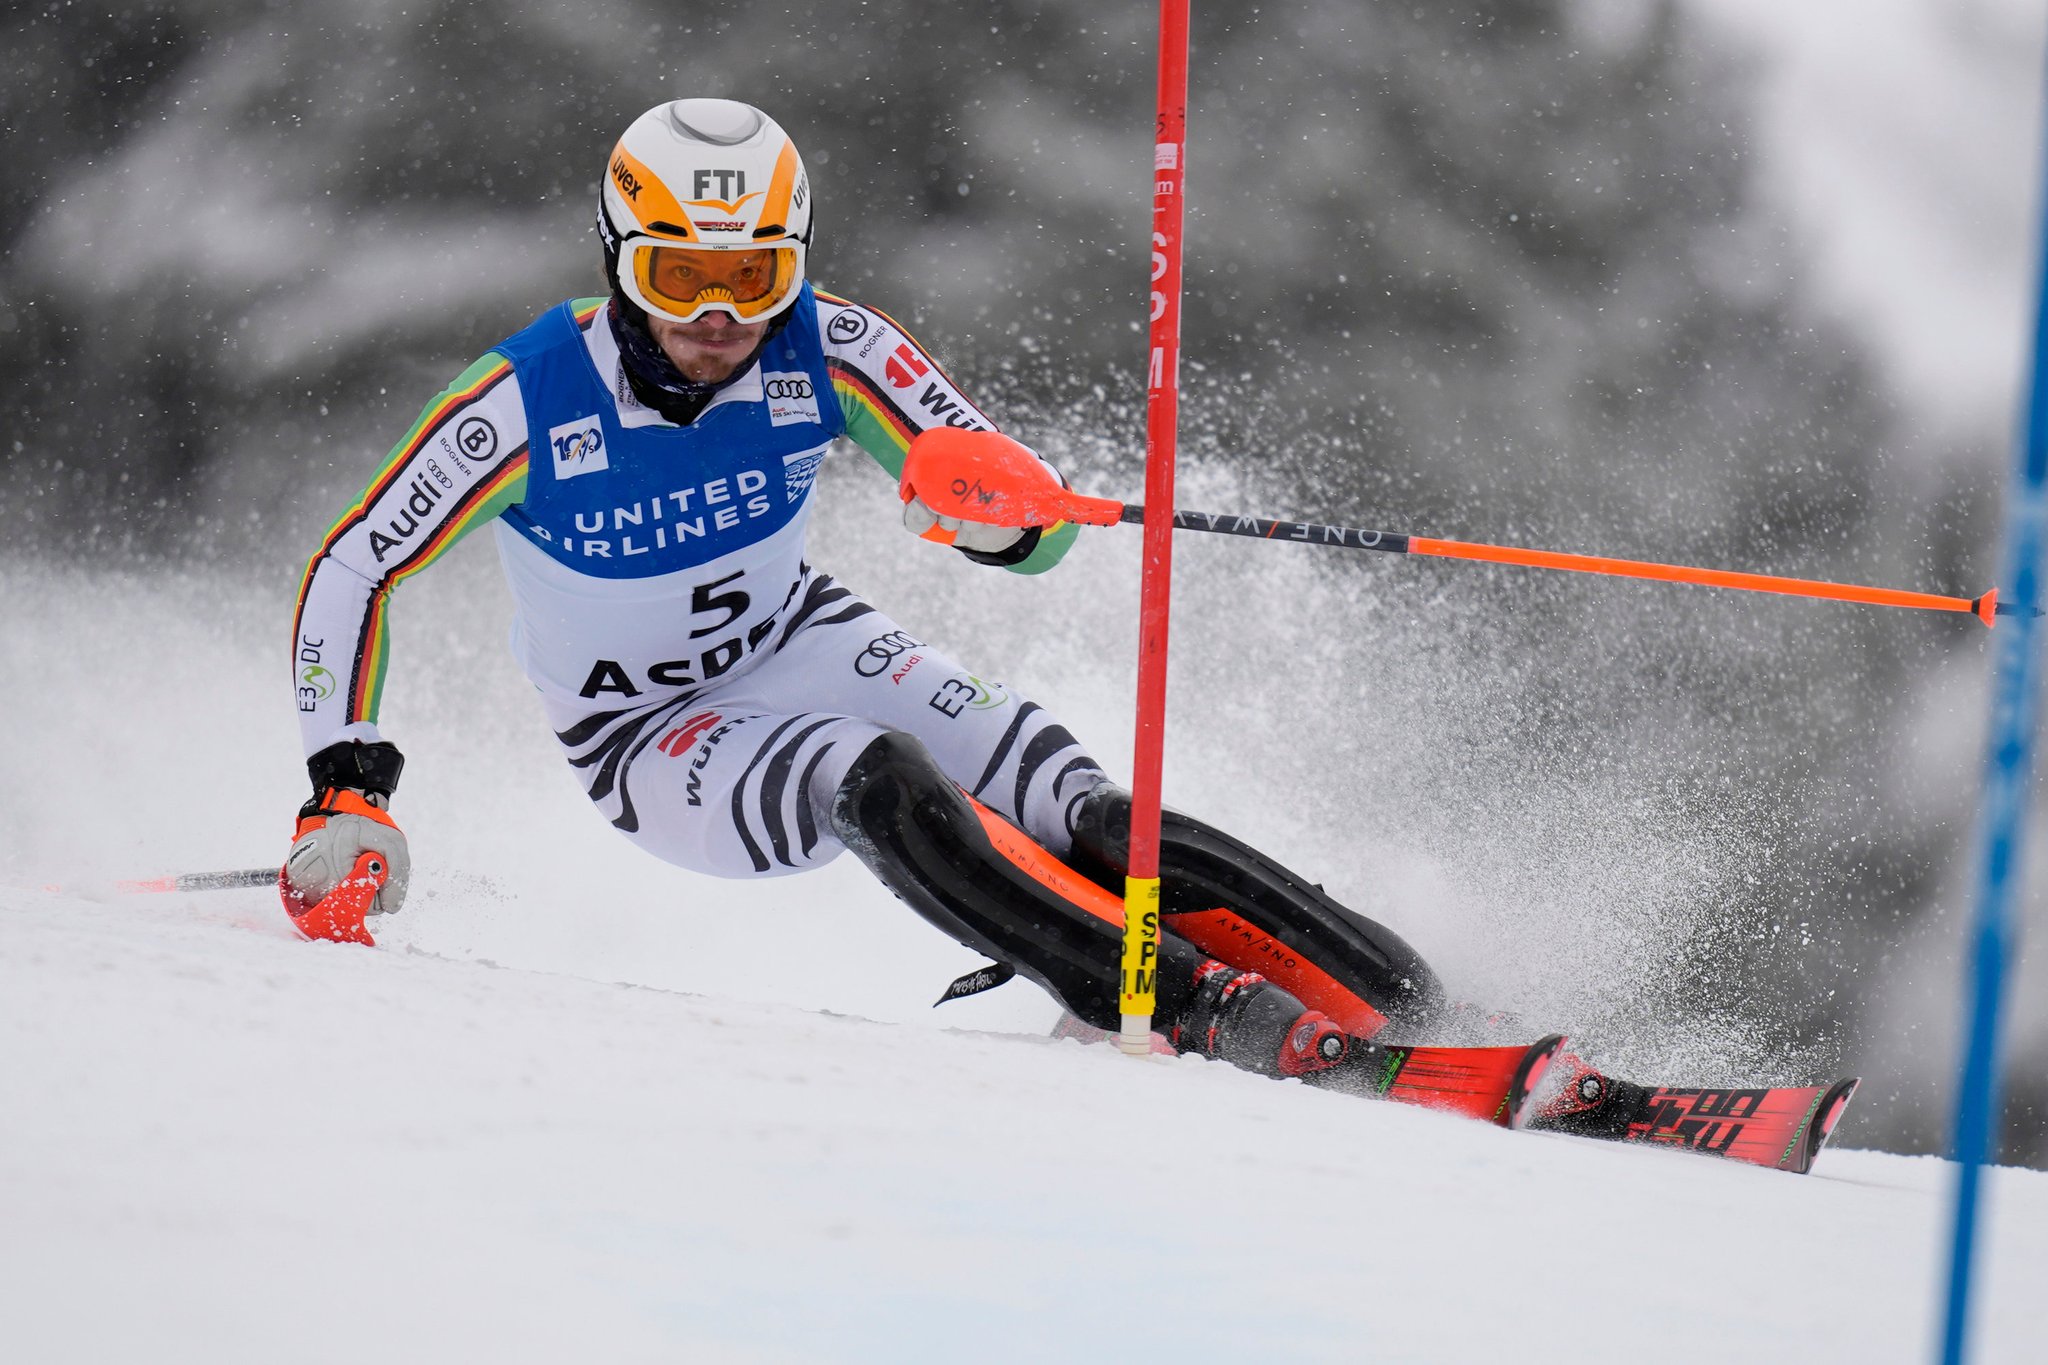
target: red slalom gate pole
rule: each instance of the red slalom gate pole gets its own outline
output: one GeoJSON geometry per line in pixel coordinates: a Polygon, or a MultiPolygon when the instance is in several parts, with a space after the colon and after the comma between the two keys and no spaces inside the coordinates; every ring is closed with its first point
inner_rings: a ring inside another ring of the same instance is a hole
{"type": "MultiPolygon", "coordinates": [[[[1121,956],[1120,1049],[1134,1055],[1149,1055],[1151,1023],[1156,1003],[1159,921],[1159,856],[1172,541],[1171,518],[1160,518],[1144,527],[1133,796],[1125,902],[1126,923],[1121,956]]],[[[1177,435],[1190,0],[1161,0],[1154,168],[1147,410],[1146,499],[1153,506],[1173,507],[1177,435]]]]}

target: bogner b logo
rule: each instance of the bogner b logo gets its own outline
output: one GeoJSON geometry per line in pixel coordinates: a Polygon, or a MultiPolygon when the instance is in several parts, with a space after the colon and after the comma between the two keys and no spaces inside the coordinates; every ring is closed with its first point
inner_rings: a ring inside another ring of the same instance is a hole
{"type": "Polygon", "coordinates": [[[599,419],[594,415],[552,428],[548,434],[555,478],[559,480],[608,469],[608,453],[599,419]]]}

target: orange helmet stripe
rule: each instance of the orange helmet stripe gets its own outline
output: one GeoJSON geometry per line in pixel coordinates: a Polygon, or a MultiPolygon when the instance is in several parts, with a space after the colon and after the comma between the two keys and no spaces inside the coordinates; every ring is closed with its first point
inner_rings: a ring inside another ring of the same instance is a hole
{"type": "Polygon", "coordinates": [[[699,240],[685,211],[672,192],[648,167],[629,152],[622,141],[615,147],[608,173],[613,187],[629,206],[642,231],[654,236],[693,242],[699,240]],[[667,224],[668,228],[656,231],[650,225],[658,222],[667,224]]]}
{"type": "Polygon", "coordinates": [[[798,155],[793,143],[785,136],[777,158],[768,193],[755,234],[758,238],[771,229],[780,233],[788,233],[787,224],[797,176],[798,155]]]}

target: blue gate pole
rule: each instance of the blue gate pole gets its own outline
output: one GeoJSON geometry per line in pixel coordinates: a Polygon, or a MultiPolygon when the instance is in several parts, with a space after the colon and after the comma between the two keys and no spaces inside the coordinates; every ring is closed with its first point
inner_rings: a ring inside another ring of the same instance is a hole
{"type": "Polygon", "coordinates": [[[2048,524],[2048,173],[2044,173],[2038,289],[2032,383],[2013,481],[2007,492],[2005,563],[2000,582],[2009,586],[2015,614],[2000,616],[1980,820],[1980,862],[1975,911],[1969,939],[1968,1033],[1953,1126],[1953,1158],[1957,1164],[1942,1361],[1947,1365],[1964,1365],[1981,1168],[1990,1155],[1999,1113],[1997,1054],[2006,974],[2018,934],[2013,902],[2020,883],[2020,858],[2025,840],[2039,676],[2036,619],[2040,595],[2044,524],[2048,524]]]}

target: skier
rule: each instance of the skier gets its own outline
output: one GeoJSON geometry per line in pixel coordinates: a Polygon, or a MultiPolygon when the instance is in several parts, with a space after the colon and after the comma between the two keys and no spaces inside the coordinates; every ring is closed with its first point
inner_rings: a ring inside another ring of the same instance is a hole
{"type": "MultiPolygon", "coordinates": [[[[729,878],[799,873],[850,849],[902,900],[951,937],[1039,983],[1091,1026],[1118,1026],[1120,925],[1101,902],[1126,873],[1130,800],[1064,727],[1016,691],[975,674],[803,557],[817,467],[841,435],[899,476],[910,440],[941,426],[1006,441],[921,346],[885,313],[816,289],[806,278],[814,209],[803,161],[783,128],[751,105],[689,98],[655,107],[630,124],[605,165],[597,220],[609,295],[561,303],[487,352],[431,403],[308,562],[294,625],[294,683],[311,786],[284,869],[286,904],[309,935],[362,937],[343,905],[349,886],[376,891],[369,912],[395,911],[405,896],[409,853],[390,806],[404,761],[375,725],[386,662],[386,604],[392,589],[489,522],[516,605],[511,644],[591,802],[628,838],[671,864],[729,878]],[[365,853],[382,883],[350,881],[365,853]]],[[[1271,1075],[1353,1087],[1377,1050],[1364,1039],[1413,1038],[1443,1023],[1445,997],[1431,969],[1406,942],[1229,835],[1170,811],[1162,834],[1163,926],[1156,1024],[1173,1045],[1271,1075]]],[[[906,528],[981,565],[1032,575],[1056,565],[1076,536],[1074,525],[992,526],[941,519],[915,497],[903,508],[906,528]]],[[[1571,1087],[1552,1121],[1592,1121],[1609,1087],[1571,1087]]]]}

